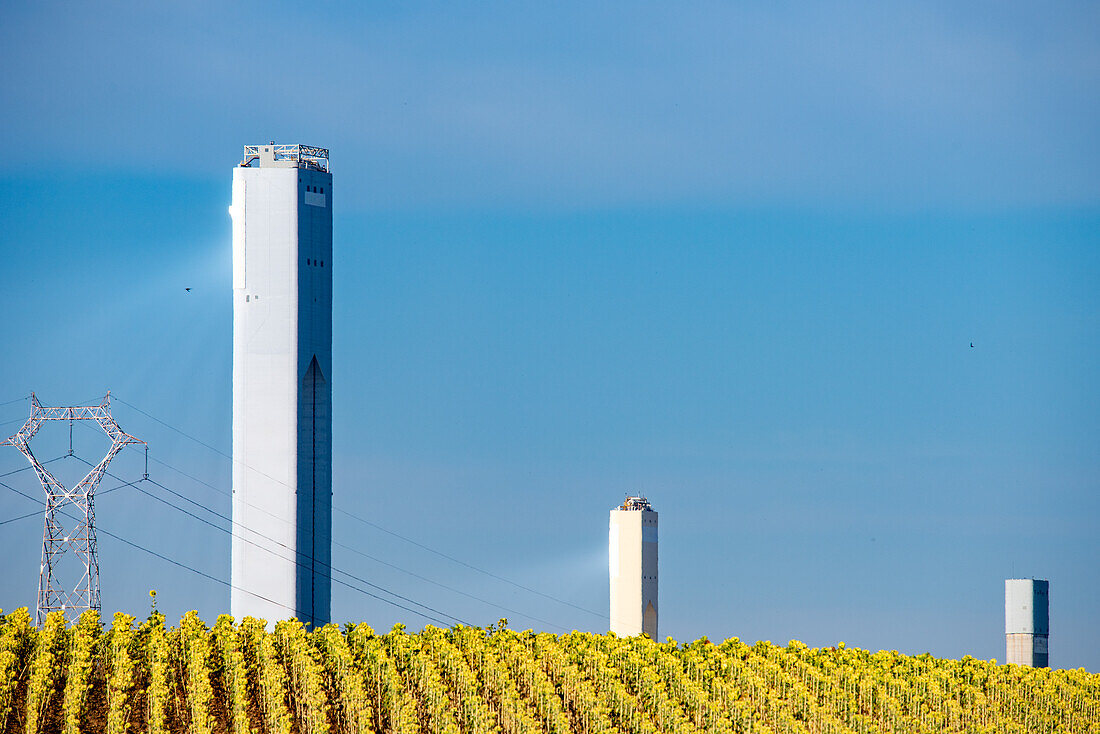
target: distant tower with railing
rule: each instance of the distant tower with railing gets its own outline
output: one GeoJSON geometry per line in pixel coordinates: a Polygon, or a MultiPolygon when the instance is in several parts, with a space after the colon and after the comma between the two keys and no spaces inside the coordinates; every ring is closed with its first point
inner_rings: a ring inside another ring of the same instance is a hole
{"type": "Polygon", "coordinates": [[[1049,581],[1038,579],[1006,579],[1005,584],[1006,663],[1035,667],[1049,667],[1049,581]]]}
{"type": "Polygon", "coordinates": [[[610,511],[609,534],[610,630],[620,636],[633,636],[643,633],[656,641],[658,624],[658,514],[644,497],[628,496],[623,503],[610,511]]]}
{"type": "Polygon", "coordinates": [[[245,146],[243,160],[234,168],[232,189],[233,315],[232,614],[239,619],[248,615],[272,621],[294,617],[317,628],[329,622],[331,587],[331,488],[332,180],[327,149],[301,145],[270,145],[245,146]]]}

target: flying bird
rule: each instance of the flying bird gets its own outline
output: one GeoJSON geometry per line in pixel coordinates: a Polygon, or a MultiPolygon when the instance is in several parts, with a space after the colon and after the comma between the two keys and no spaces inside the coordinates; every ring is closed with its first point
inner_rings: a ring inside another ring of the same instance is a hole
{"type": "Polygon", "coordinates": [[[970,344],[970,348],[974,348],[974,345],[972,341],[970,344]]]}
{"type": "MultiPolygon", "coordinates": [[[[191,288],[189,287],[185,287],[185,291],[190,292],[191,290],[191,288]]],[[[973,346],[972,344],[971,346],[973,346]]]]}

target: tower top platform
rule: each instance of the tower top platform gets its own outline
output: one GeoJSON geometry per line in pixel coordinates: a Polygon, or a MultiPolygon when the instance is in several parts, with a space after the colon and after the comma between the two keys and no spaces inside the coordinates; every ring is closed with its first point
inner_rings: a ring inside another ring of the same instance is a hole
{"type": "Polygon", "coordinates": [[[647,498],[639,496],[627,496],[623,503],[619,506],[613,509],[617,510],[632,511],[645,511],[652,512],[653,510],[647,498]]]}
{"type": "Polygon", "coordinates": [[[246,145],[239,167],[252,167],[301,168],[325,172],[329,172],[329,149],[299,144],[287,145],[278,145],[272,142],[264,145],[246,145]]]}

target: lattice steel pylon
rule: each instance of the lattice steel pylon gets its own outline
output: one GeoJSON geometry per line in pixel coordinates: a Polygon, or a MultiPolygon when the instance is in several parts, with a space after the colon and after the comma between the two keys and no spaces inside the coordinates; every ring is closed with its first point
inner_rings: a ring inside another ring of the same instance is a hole
{"type": "Polygon", "coordinates": [[[32,392],[30,417],[17,433],[0,443],[15,446],[30,462],[36,472],[46,494],[45,518],[37,604],[37,622],[40,626],[49,612],[60,609],[71,622],[87,609],[100,610],[99,570],[94,517],[94,494],[111,461],[126,445],[146,443],[124,432],[111,415],[109,390],[102,402],[94,406],[43,407],[32,392]],[[75,487],[68,489],[48,471],[32,452],[30,442],[45,421],[72,421],[87,420],[97,422],[111,441],[111,445],[103,459],[91,469],[75,487]],[[82,567],[82,574],[73,586],[65,588],[58,578],[59,565],[68,553],[75,554],[82,567]]]}

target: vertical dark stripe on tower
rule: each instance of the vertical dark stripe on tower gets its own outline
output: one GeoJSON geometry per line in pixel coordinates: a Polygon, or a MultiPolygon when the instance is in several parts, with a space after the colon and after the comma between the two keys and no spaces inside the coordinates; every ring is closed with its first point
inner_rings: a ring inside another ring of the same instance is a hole
{"type": "MultiPolygon", "coordinates": [[[[316,589],[317,563],[316,520],[317,476],[317,394],[315,387],[311,392],[312,407],[311,414],[312,441],[311,462],[311,505],[313,509],[311,516],[311,568],[310,591],[311,595],[310,606],[314,625],[316,625],[316,589]]],[[[310,366],[311,371],[319,372],[315,355],[310,366]]],[[[313,380],[316,382],[316,372],[313,380]]]]}
{"type": "Polygon", "coordinates": [[[298,537],[297,602],[299,618],[317,627],[328,622],[328,604],[322,603],[322,610],[317,608],[318,595],[322,597],[322,602],[327,600],[329,591],[328,586],[318,589],[318,579],[326,580],[330,573],[328,545],[330,531],[325,520],[329,511],[328,467],[329,457],[318,448],[320,443],[325,447],[328,434],[328,402],[327,383],[316,358],[313,357],[303,377],[302,388],[300,430],[309,434],[300,437],[303,459],[309,463],[308,467],[299,465],[298,504],[298,537]],[[308,448],[303,444],[309,440],[308,448]]]}

